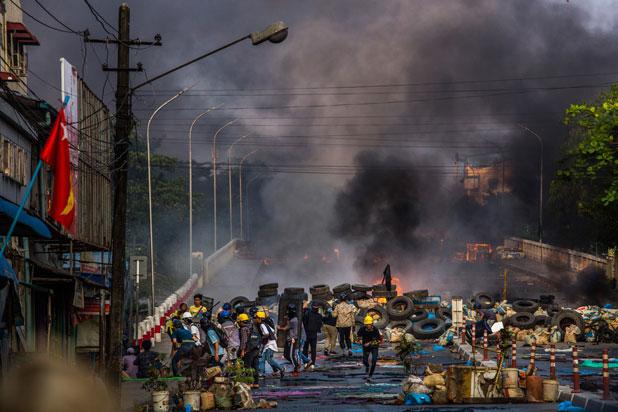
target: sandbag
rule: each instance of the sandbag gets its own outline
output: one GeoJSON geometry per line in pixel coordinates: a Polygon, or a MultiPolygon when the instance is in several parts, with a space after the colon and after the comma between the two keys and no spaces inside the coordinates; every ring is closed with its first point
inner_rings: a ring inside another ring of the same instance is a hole
{"type": "Polygon", "coordinates": [[[440,374],[436,373],[431,375],[426,376],[423,380],[423,385],[424,385],[429,388],[433,388],[437,386],[444,386],[445,382],[444,377],[440,374]]]}
{"type": "Polygon", "coordinates": [[[233,387],[234,398],[234,406],[239,409],[251,409],[255,408],[255,404],[252,397],[251,393],[251,389],[249,385],[245,383],[240,382],[236,382],[233,387]]]}
{"type": "Polygon", "coordinates": [[[400,342],[405,334],[405,331],[401,329],[397,328],[390,330],[390,342],[392,343],[396,343],[400,342]]]}
{"type": "Polygon", "coordinates": [[[233,396],[234,394],[230,385],[226,383],[214,383],[209,390],[209,392],[212,392],[215,398],[215,404],[217,409],[231,409],[233,406],[233,396]]]}
{"type": "Polygon", "coordinates": [[[405,394],[410,393],[412,393],[415,385],[422,385],[423,380],[417,376],[415,375],[410,375],[403,381],[402,385],[402,389],[405,394]]]}
{"type": "Polygon", "coordinates": [[[546,310],[545,310],[541,307],[539,307],[534,313],[535,316],[548,316],[548,314],[546,310]]]}
{"type": "Polygon", "coordinates": [[[564,337],[564,341],[565,343],[574,344],[577,342],[577,336],[581,333],[581,329],[576,325],[571,325],[566,327],[564,337]]]}
{"type": "Polygon", "coordinates": [[[449,403],[448,402],[448,398],[447,394],[448,394],[446,387],[436,387],[436,388],[431,395],[432,403],[435,404],[441,405],[449,403]]]}
{"type": "Polygon", "coordinates": [[[560,331],[557,327],[553,327],[551,332],[550,335],[550,343],[558,343],[562,341],[562,335],[560,331]]]}

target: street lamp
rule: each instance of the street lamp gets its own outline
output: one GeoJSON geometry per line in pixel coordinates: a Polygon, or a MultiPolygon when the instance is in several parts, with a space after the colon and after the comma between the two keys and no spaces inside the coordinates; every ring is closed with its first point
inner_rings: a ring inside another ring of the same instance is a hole
{"type": "Polygon", "coordinates": [[[244,156],[241,160],[239,164],[239,198],[240,220],[240,236],[241,240],[244,240],[243,227],[243,197],[242,192],[243,194],[242,177],[242,167],[245,160],[250,156],[258,151],[260,149],[255,149],[244,156]]]}
{"type": "Polygon", "coordinates": [[[221,107],[223,105],[219,105],[214,107],[210,108],[206,111],[201,113],[195,117],[191,124],[189,131],[189,151],[188,155],[189,161],[189,277],[193,275],[192,245],[193,241],[192,230],[192,224],[193,220],[192,211],[193,213],[192,200],[193,196],[192,189],[192,131],[195,125],[200,118],[208,114],[208,113],[221,107]]]}
{"type": "Polygon", "coordinates": [[[218,246],[217,241],[217,166],[216,141],[218,134],[228,126],[236,122],[239,119],[233,119],[227,123],[217,130],[213,137],[212,154],[212,160],[213,182],[213,209],[214,231],[214,251],[216,252],[218,246]]]}
{"type": "Polygon", "coordinates": [[[539,143],[540,147],[539,172],[539,200],[538,223],[538,233],[539,243],[542,243],[543,239],[543,159],[544,155],[543,142],[542,138],[536,133],[527,127],[521,124],[517,125],[534,136],[535,136],[539,143]]]}
{"type": "Polygon", "coordinates": [[[232,186],[231,159],[232,152],[234,145],[241,141],[243,139],[251,134],[245,134],[232,143],[232,144],[228,149],[227,153],[228,173],[228,186],[229,204],[229,208],[230,242],[233,238],[233,215],[232,192],[232,186]]]}
{"type": "Polygon", "coordinates": [[[273,43],[279,43],[283,41],[287,38],[288,28],[289,27],[280,21],[272,24],[262,31],[254,32],[251,33],[204,54],[166,71],[139,84],[131,88],[131,93],[140,88],[159,79],[185,67],[243,41],[247,39],[251,39],[253,45],[258,45],[268,40],[273,43]]]}
{"type": "Polygon", "coordinates": [[[158,112],[167,105],[179,97],[193,86],[185,88],[180,91],[160,105],[152,114],[148,120],[146,132],[147,156],[148,198],[149,220],[149,243],[150,255],[151,277],[151,296],[150,315],[154,314],[155,297],[154,286],[154,251],[153,228],[152,203],[152,190],[151,167],[150,131],[151,122],[158,112]]]}

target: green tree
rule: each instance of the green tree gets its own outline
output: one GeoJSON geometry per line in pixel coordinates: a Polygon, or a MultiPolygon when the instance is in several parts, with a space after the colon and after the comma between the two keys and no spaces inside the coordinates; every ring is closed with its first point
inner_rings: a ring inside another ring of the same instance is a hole
{"type": "Polygon", "coordinates": [[[589,221],[594,227],[592,232],[597,234],[597,240],[608,246],[615,244],[618,237],[617,225],[618,209],[618,157],[616,139],[618,132],[618,86],[614,85],[609,91],[603,93],[592,103],[573,104],[566,111],[565,124],[570,127],[570,136],[565,145],[565,149],[556,177],[552,183],[550,197],[556,211],[563,214],[570,210],[579,218],[589,221]]]}

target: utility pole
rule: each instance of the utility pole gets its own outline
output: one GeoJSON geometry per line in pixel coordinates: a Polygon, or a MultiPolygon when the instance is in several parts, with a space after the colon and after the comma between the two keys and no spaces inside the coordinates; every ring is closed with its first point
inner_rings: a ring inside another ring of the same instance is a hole
{"type": "Polygon", "coordinates": [[[129,86],[129,72],[134,71],[143,71],[140,63],[137,68],[130,68],[130,45],[161,45],[159,35],[155,36],[155,42],[147,42],[130,39],[130,8],[124,3],[119,7],[118,38],[94,39],[85,37],[84,41],[93,43],[116,44],[117,48],[117,68],[108,68],[105,64],[102,70],[117,72],[116,106],[116,117],[114,143],[114,157],[112,177],[114,191],[113,210],[112,245],[112,281],[110,314],[109,351],[106,361],[107,383],[118,410],[120,406],[122,340],[124,329],[124,304],[125,286],[126,228],[128,161],[129,140],[132,127],[131,112],[131,90],[129,86]]]}

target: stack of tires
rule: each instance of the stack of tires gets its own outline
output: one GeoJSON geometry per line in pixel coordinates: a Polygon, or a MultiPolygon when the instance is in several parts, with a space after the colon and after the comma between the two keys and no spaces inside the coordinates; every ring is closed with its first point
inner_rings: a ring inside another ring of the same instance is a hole
{"type": "Polygon", "coordinates": [[[386,300],[393,298],[397,296],[397,291],[393,288],[390,292],[386,290],[386,285],[382,284],[377,284],[372,286],[372,297],[374,298],[378,298],[382,297],[388,299],[386,300]]]}
{"type": "Polygon", "coordinates": [[[315,285],[310,288],[310,292],[312,300],[327,301],[331,301],[334,295],[331,291],[329,286],[324,284],[318,284],[320,285],[315,285]]]}
{"type": "Polygon", "coordinates": [[[351,291],[351,296],[353,300],[362,300],[369,299],[372,297],[368,294],[372,292],[372,287],[368,285],[360,284],[353,284],[351,285],[352,293],[351,291]]]}
{"type": "Polygon", "coordinates": [[[335,286],[332,290],[335,299],[340,300],[345,300],[352,292],[351,285],[347,283],[346,283],[335,286]]]}
{"type": "Polygon", "coordinates": [[[256,300],[261,305],[269,306],[277,302],[278,294],[278,283],[267,283],[269,284],[264,284],[260,286],[259,285],[258,296],[256,300]]]}

